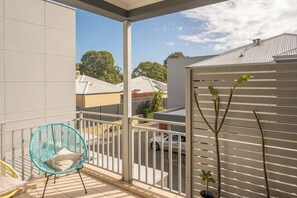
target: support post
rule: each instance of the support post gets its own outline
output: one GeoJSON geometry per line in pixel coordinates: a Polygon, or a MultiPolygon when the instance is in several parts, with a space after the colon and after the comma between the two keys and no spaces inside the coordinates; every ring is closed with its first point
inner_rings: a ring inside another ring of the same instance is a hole
{"type": "Polygon", "coordinates": [[[186,166],[186,197],[188,198],[192,197],[192,106],[193,102],[192,100],[193,96],[192,83],[192,72],[191,68],[186,68],[185,71],[185,80],[186,78],[185,87],[185,97],[186,117],[186,166]]]}
{"type": "Polygon", "coordinates": [[[132,144],[132,130],[130,127],[130,119],[129,119],[132,115],[132,108],[131,85],[131,72],[132,68],[131,59],[131,22],[127,20],[123,22],[123,60],[124,68],[123,66],[124,76],[124,83],[123,81],[124,89],[124,107],[123,105],[124,113],[122,123],[123,124],[122,137],[122,177],[123,181],[128,182],[132,182],[133,169],[132,144]]]}

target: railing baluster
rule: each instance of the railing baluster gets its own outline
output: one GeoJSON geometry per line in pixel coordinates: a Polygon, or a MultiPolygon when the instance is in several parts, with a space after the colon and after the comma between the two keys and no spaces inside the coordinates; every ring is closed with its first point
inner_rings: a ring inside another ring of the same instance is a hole
{"type": "Polygon", "coordinates": [[[169,134],[169,188],[171,192],[172,190],[172,151],[173,153],[172,148],[172,134],[169,134]]]}
{"type": "Polygon", "coordinates": [[[109,136],[109,124],[105,124],[107,125],[107,170],[109,170],[109,143],[110,145],[109,136]]]}
{"type": "Polygon", "coordinates": [[[92,157],[93,165],[95,165],[95,125],[94,127],[95,123],[96,122],[92,122],[92,157]]]}
{"type": "Polygon", "coordinates": [[[15,168],[15,148],[14,137],[15,131],[12,131],[12,167],[15,168]]]}
{"type": "Polygon", "coordinates": [[[25,178],[25,172],[24,159],[25,161],[24,154],[24,141],[25,143],[24,136],[24,129],[22,129],[21,132],[21,139],[22,141],[21,146],[21,150],[22,164],[22,180],[26,179],[25,178]]]}
{"type": "Polygon", "coordinates": [[[105,145],[104,131],[104,124],[103,122],[101,128],[102,126],[102,168],[104,168],[104,160],[105,162],[104,157],[104,145],[105,147],[104,143],[105,145]]]}
{"type": "Polygon", "coordinates": [[[178,135],[178,192],[181,193],[181,135],[178,135]]]}
{"type": "Polygon", "coordinates": [[[114,171],[114,154],[115,156],[114,148],[115,150],[114,141],[115,141],[114,136],[114,125],[112,125],[112,171],[114,171]]]}
{"type": "Polygon", "coordinates": [[[163,190],[164,186],[164,135],[165,134],[161,133],[161,187],[163,190]]]}
{"type": "Polygon", "coordinates": [[[100,161],[99,159],[100,157],[99,158],[100,154],[99,156],[100,152],[100,136],[99,132],[100,128],[100,123],[97,122],[97,166],[99,166],[99,161],[100,161]]]}
{"type": "Polygon", "coordinates": [[[148,181],[148,132],[146,129],[145,134],[145,180],[147,184],[148,181]]]}
{"type": "Polygon", "coordinates": [[[117,149],[118,147],[117,154],[117,165],[118,171],[116,172],[120,173],[120,157],[121,153],[120,155],[121,141],[121,132],[120,125],[117,125],[117,149]]]}
{"type": "MultiPolygon", "coordinates": [[[[82,122],[82,134],[85,141],[86,141],[86,128],[85,130],[86,126],[85,121],[84,119],[82,122]]],[[[82,145],[79,146],[82,147],[82,145]]]]}
{"type": "MultiPolygon", "coordinates": [[[[30,160],[30,178],[33,178],[33,167],[34,169],[33,165],[32,160],[30,160]]],[[[30,139],[32,139],[33,133],[33,128],[30,128],[30,139]]]]}
{"type": "Polygon", "coordinates": [[[141,130],[139,130],[138,133],[138,180],[142,179],[141,178],[140,175],[141,177],[141,145],[142,147],[141,140],[141,130]]]}
{"type": "Polygon", "coordinates": [[[153,131],[153,183],[154,187],[156,183],[155,184],[155,180],[156,178],[155,179],[156,171],[156,133],[157,132],[153,131]]]}
{"type": "Polygon", "coordinates": [[[88,159],[89,164],[90,162],[90,138],[91,140],[90,135],[90,121],[88,121],[88,128],[87,126],[88,132],[88,152],[89,150],[88,159]]]}

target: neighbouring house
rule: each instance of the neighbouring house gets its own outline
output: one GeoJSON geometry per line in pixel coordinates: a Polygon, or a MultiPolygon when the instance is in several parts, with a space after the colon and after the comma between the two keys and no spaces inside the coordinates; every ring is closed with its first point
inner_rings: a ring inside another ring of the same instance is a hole
{"type": "MultiPolygon", "coordinates": [[[[140,76],[135,78],[134,77],[131,81],[132,87],[132,98],[139,98],[152,97],[156,91],[162,91],[164,94],[165,99],[167,96],[167,84],[150,78],[144,76],[140,76]]],[[[123,83],[120,83],[115,86],[117,86],[123,90],[123,83]]]]}
{"type": "MultiPolygon", "coordinates": [[[[280,35],[263,40],[259,39],[255,39],[249,44],[223,53],[216,56],[190,57],[173,59],[168,59],[168,109],[164,111],[155,113],[154,116],[155,119],[185,122],[185,67],[189,66],[193,67],[219,65],[249,64],[268,63],[288,63],[297,62],[297,34],[284,33],[280,35]]],[[[184,131],[184,128],[180,130],[184,131]]]]}
{"type": "Polygon", "coordinates": [[[121,101],[122,89],[114,85],[94,78],[84,75],[79,75],[81,76],[77,76],[76,83],[76,107],[80,109],[85,108],[103,106],[116,104],[120,104],[121,101]]]}
{"type": "Polygon", "coordinates": [[[76,13],[75,9],[52,2],[41,0],[29,0],[24,1],[14,0],[8,0],[3,7],[4,1],[0,1],[0,122],[32,118],[36,118],[21,123],[15,122],[6,125],[6,129],[22,126],[36,125],[57,120],[75,118],[75,59],[76,55],[75,51],[76,41],[76,13]]]}

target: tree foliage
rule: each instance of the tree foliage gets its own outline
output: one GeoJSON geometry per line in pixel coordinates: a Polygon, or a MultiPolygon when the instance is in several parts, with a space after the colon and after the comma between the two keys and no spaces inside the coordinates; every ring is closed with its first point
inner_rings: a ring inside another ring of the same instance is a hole
{"type": "Polygon", "coordinates": [[[184,52],[174,52],[170,54],[164,61],[164,66],[167,67],[167,60],[171,58],[181,58],[186,56],[182,53],[184,52]]]}
{"type": "Polygon", "coordinates": [[[163,102],[163,97],[164,93],[160,91],[158,91],[154,93],[154,96],[152,101],[151,102],[149,107],[143,110],[143,114],[144,118],[148,118],[152,119],[153,117],[153,113],[156,112],[164,110],[164,107],[162,106],[163,102]]]}
{"type": "Polygon", "coordinates": [[[119,68],[114,66],[114,59],[111,53],[106,51],[97,51],[93,50],[87,52],[82,56],[81,63],[79,69],[81,73],[98,79],[101,80],[114,84],[118,83],[122,81],[122,77],[119,68]]]}
{"type": "Polygon", "coordinates": [[[144,76],[163,82],[167,82],[167,74],[166,67],[156,62],[152,62],[146,61],[147,62],[142,62],[137,66],[139,67],[135,68],[132,74],[133,79],[134,78],[140,76],[144,76]]]}

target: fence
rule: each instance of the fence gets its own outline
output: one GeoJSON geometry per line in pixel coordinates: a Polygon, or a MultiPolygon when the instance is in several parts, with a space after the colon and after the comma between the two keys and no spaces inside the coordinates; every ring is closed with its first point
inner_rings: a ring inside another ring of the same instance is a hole
{"type": "MultiPolygon", "coordinates": [[[[222,185],[222,197],[266,197],[266,193],[261,150],[261,135],[252,111],[255,109],[258,113],[264,130],[266,149],[266,160],[271,197],[297,197],[297,92],[297,64],[265,64],[263,65],[246,65],[197,67],[190,68],[187,73],[188,84],[191,88],[187,93],[189,100],[187,107],[187,124],[191,139],[191,163],[190,167],[192,175],[188,183],[193,189],[186,191],[191,193],[192,197],[199,197],[199,191],[206,189],[200,183],[201,170],[211,170],[217,177],[215,143],[214,136],[202,119],[193,98],[194,89],[199,94],[198,98],[203,112],[210,123],[214,122],[213,104],[208,89],[208,85],[212,85],[218,89],[221,96],[221,109],[225,109],[230,89],[236,80],[243,74],[250,74],[255,78],[239,86],[234,95],[225,123],[220,133],[219,138],[221,161],[222,185]]],[[[216,190],[216,185],[211,185],[211,189],[216,190]]]]}
{"type": "MultiPolygon", "coordinates": [[[[110,105],[94,107],[79,109],[82,111],[87,111],[101,113],[112,114],[123,115],[123,103],[119,104],[110,105]]],[[[132,115],[139,115],[143,113],[143,109],[147,108],[152,100],[152,98],[148,99],[144,99],[146,100],[140,99],[133,99],[132,106],[132,115]]],[[[106,116],[90,115],[86,115],[89,116],[88,118],[100,120],[116,121],[119,118],[114,118],[106,116]]],[[[164,98],[163,101],[163,107],[166,108],[167,106],[167,98],[164,98]]]]}

